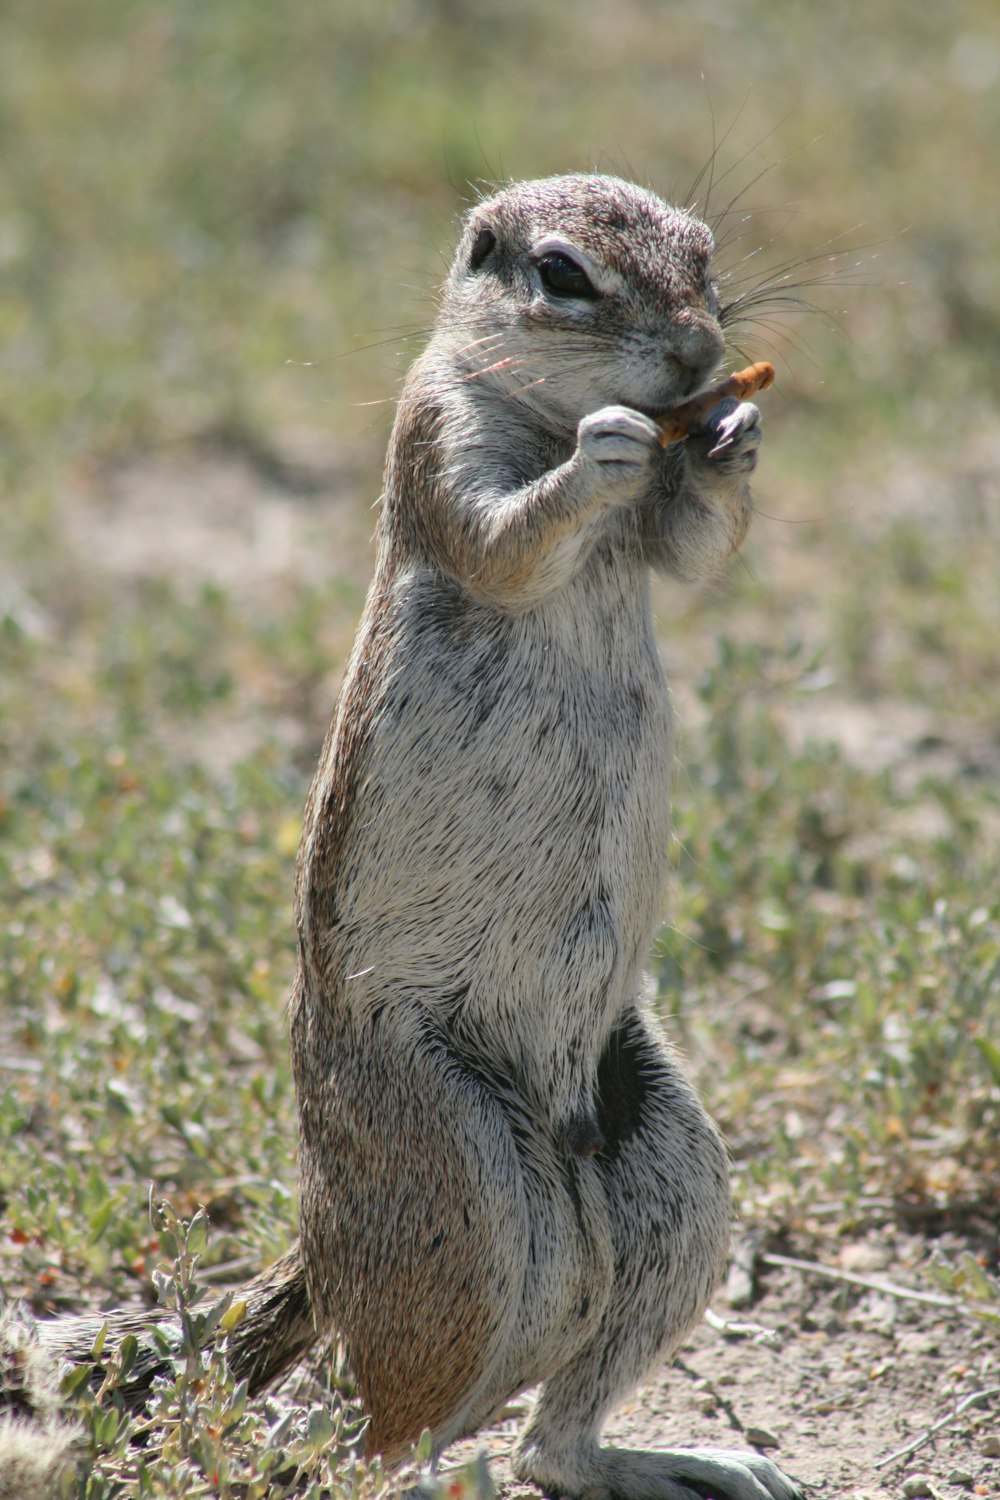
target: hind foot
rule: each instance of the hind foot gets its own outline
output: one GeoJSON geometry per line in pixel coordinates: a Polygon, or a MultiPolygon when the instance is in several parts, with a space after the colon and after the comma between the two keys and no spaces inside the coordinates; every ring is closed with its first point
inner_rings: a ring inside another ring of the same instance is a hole
{"type": "Polygon", "coordinates": [[[756,1454],[709,1447],[655,1451],[640,1451],[593,1447],[590,1451],[556,1455],[533,1444],[524,1446],[515,1454],[514,1467],[518,1477],[536,1483],[551,1500],[804,1500],[803,1491],[768,1459],[756,1454]]]}

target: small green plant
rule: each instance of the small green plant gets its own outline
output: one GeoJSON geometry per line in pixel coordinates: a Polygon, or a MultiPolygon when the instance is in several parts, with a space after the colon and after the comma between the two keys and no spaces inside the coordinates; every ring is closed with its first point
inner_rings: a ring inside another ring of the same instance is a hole
{"type": "Polygon", "coordinates": [[[300,1401],[293,1393],[251,1402],[245,1381],[236,1381],[226,1359],[226,1338],[240,1323],[245,1306],[231,1295],[209,1297],[197,1274],[209,1240],[208,1217],[202,1209],[185,1222],[167,1201],[151,1207],[151,1222],[168,1259],[152,1274],[161,1306],[168,1316],[140,1340],[130,1334],[113,1350],[106,1350],[107,1324],[96,1339],[91,1355],[101,1374],[96,1382],[89,1367],[80,1367],[64,1379],[63,1394],[73,1401],[82,1432],[81,1452],[72,1492],[83,1500],[107,1500],[124,1493],[138,1497],[217,1497],[228,1500],[283,1500],[294,1495],[305,1500],[332,1500],[379,1495],[385,1483],[378,1465],[362,1466],[356,1455],[364,1424],[331,1394],[328,1400],[300,1401]],[[130,1413],[121,1393],[143,1355],[142,1343],[148,1338],[166,1372],[155,1377],[148,1404],[137,1416],[130,1413]]]}
{"type": "Polygon", "coordinates": [[[986,1271],[971,1252],[964,1251],[952,1260],[937,1250],[927,1266],[928,1277],[941,1289],[954,1297],[975,1317],[990,1326],[1000,1337],[1000,1279],[986,1271]]]}
{"type": "Polygon", "coordinates": [[[934,1213],[951,1201],[988,1201],[1000,1169],[1000,1069],[995,1037],[1000,1029],[1000,909],[995,884],[994,796],[988,789],[931,779],[903,782],[853,765],[838,745],[819,738],[791,747],[785,727],[789,704],[823,698],[824,665],[793,640],[782,647],[748,646],[722,637],[698,687],[708,717],[697,741],[685,740],[675,800],[676,852],[669,926],[656,949],[662,1006],[705,1079],[709,1101],[735,1150],[744,1214],[759,1208],[767,1223],[805,1221],[811,1199],[833,1198],[849,1209],[879,1192],[934,1213]]]}

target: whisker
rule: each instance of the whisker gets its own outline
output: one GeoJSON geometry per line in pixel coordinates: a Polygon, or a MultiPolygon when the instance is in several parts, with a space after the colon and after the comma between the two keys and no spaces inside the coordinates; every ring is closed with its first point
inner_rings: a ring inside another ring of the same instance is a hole
{"type": "Polygon", "coordinates": [[[783,326],[761,318],[756,317],[745,320],[748,326],[762,329],[767,333],[771,334],[774,340],[780,342],[783,347],[789,348],[796,354],[814,367],[819,368],[819,361],[802,339],[783,326]]]}
{"type": "Polygon", "coordinates": [[[429,339],[433,330],[432,325],[400,325],[397,329],[379,330],[386,336],[365,342],[356,344],[351,348],[338,351],[333,357],[339,359],[345,359],[361,353],[417,339],[429,339]]]}
{"type": "Polygon", "coordinates": [[[510,355],[487,365],[466,373],[463,377],[464,381],[474,380],[486,375],[508,368],[517,367],[526,361],[520,360],[516,356],[510,355]]]}
{"type": "MultiPolygon", "coordinates": [[[[782,214],[782,221],[764,241],[758,243],[735,264],[742,265],[757,258],[763,250],[777,243],[784,232],[802,209],[802,204],[795,202],[784,204],[745,209],[741,217],[734,220],[731,230],[727,231],[716,243],[716,256],[722,256],[753,234],[760,219],[782,214]]],[[[729,268],[725,274],[731,277],[733,268],[729,268]]]]}
{"type": "MultiPolygon", "coordinates": [[[[750,189],[764,177],[791,158],[796,152],[789,152],[770,161],[736,193],[723,210],[713,216],[709,222],[712,229],[734,210],[736,206],[750,189]]],[[[721,183],[760,150],[763,145],[786,123],[791,111],[768,130],[734,162],[717,181],[721,183]]],[[[807,149],[804,144],[800,149],[807,149]]]]}
{"type": "Polygon", "coordinates": [[[457,349],[456,354],[463,355],[480,348],[488,352],[494,352],[501,342],[504,335],[497,333],[484,335],[480,338],[471,340],[457,349]]]}
{"type": "MultiPolygon", "coordinates": [[[[834,264],[850,256],[879,248],[880,242],[870,245],[850,245],[831,252],[830,248],[847,235],[855,233],[863,225],[858,225],[824,242],[808,255],[790,257],[784,261],[779,261],[766,269],[768,277],[777,280],[799,269],[821,263],[834,264]]],[[[764,246],[744,257],[743,264],[754,258],[764,246]]],[[[766,243],[774,243],[773,238],[766,243]]]]}
{"type": "Polygon", "coordinates": [[[755,504],[751,507],[754,515],[776,523],[791,526],[814,526],[820,524],[822,520],[821,516],[809,517],[780,517],[764,511],[755,504]]]}
{"type": "Polygon", "coordinates": [[[746,364],[751,364],[753,360],[748,350],[740,344],[735,341],[736,340],[727,340],[728,347],[735,351],[746,364]]]}
{"type": "Polygon", "coordinates": [[[520,396],[537,387],[544,385],[547,377],[541,376],[535,380],[524,384],[505,394],[511,397],[520,396]]]}
{"type": "Polygon", "coordinates": [[[710,199],[715,186],[746,158],[747,152],[719,178],[715,178],[715,167],[718,156],[738,124],[748,104],[751,92],[749,87],[742,102],[719,141],[716,137],[716,119],[706,81],[702,75],[710,116],[712,135],[712,149],[706,162],[699,171],[682,200],[684,207],[691,211],[697,206],[696,195],[707,173],[708,179],[702,216],[708,221],[710,199]]]}
{"type": "MultiPolygon", "coordinates": [[[[711,215],[706,211],[704,217],[714,233],[718,225],[735,212],[737,206],[749,191],[782,164],[785,158],[779,157],[763,166],[729,201],[724,208],[711,215]]],[[[773,130],[767,132],[757,144],[747,150],[718,180],[718,186],[735,170],[750,158],[778,127],[776,125],[773,130]]]]}

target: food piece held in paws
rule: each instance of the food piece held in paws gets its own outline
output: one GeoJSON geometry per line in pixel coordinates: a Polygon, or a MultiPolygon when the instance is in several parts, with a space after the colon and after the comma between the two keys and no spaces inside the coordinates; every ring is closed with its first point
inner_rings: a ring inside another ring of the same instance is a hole
{"type": "Polygon", "coordinates": [[[708,413],[723,400],[730,397],[745,401],[770,387],[775,381],[775,367],[768,361],[759,361],[732,375],[695,397],[675,408],[658,422],[661,432],[660,442],[663,447],[686,436],[692,427],[701,422],[708,413]]]}

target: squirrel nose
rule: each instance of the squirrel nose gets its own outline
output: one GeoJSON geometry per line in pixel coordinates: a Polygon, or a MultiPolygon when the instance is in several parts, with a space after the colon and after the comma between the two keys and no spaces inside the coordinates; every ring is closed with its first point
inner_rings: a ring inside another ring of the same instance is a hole
{"type": "Polygon", "coordinates": [[[724,352],[724,340],[711,328],[689,329],[681,339],[673,338],[668,352],[668,362],[675,388],[682,399],[691,396],[705,384],[717,366],[724,352]]]}
{"type": "Polygon", "coordinates": [[[680,365],[692,372],[696,383],[704,379],[721,359],[725,346],[722,334],[714,320],[689,310],[680,315],[676,321],[671,353],[680,365]]]}

